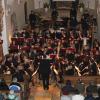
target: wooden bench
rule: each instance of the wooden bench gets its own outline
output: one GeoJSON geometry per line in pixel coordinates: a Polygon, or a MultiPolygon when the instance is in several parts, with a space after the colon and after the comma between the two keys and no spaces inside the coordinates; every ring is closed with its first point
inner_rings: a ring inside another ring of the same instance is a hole
{"type": "Polygon", "coordinates": [[[100,76],[65,76],[64,78],[65,82],[67,80],[71,80],[72,84],[74,84],[75,85],[77,81],[78,80],[80,79],[84,82],[82,83],[89,84],[90,81],[94,81],[96,84],[100,84],[100,76]]]}

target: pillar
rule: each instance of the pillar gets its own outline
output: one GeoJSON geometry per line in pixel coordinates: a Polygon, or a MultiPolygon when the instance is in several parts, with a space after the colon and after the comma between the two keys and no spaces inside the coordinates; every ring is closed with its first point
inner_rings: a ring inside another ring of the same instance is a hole
{"type": "Polygon", "coordinates": [[[8,39],[7,36],[8,38],[7,33],[7,28],[6,24],[7,26],[6,21],[6,15],[5,4],[5,0],[2,0],[2,5],[4,14],[3,17],[3,25],[2,34],[3,46],[3,53],[4,55],[8,54],[8,39]]]}
{"type": "Polygon", "coordinates": [[[97,8],[97,25],[98,23],[97,27],[98,25],[97,30],[97,36],[100,41],[100,0],[96,0],[97,6],[96,4],[97,8]]]}

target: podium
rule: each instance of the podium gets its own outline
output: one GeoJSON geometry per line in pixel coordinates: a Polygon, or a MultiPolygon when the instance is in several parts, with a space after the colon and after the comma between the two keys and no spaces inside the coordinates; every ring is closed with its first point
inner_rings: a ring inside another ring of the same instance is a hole
{"type": "Polygon", "coordinates": [[[3,57],[3,49],[2,45],[3,41],[1,39],[0,41],[0,63],[2,61],[3,57]]]}

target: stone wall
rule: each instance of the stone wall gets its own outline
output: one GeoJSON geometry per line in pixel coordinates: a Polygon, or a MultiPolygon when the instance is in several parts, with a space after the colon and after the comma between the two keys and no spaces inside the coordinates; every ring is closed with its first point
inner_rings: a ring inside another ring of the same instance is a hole
{"type": "Polygon", "coordinates": [[[0,34],[2,30],[2,20],[3,14],[2,3],[1,4],[2,0],[0,0],[0,34]]]}

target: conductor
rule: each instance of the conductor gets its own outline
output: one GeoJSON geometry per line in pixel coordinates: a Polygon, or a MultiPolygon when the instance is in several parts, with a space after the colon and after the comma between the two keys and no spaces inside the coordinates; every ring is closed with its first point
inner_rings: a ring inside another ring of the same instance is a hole
{"type": "Polygon", "coordinates": [[[50,59],[46,59],[46,56],[44,56],[42,60],[41,58],[39,69],[39,72],[41,76],[43,83],[43,87],[45,91],[45,89],[48,90],[49,88],[49,82],[50,68],[50,64],[51,60],[50,59]]]}

